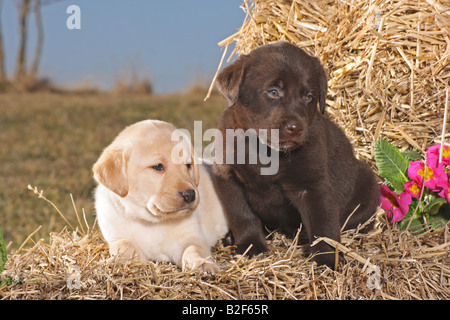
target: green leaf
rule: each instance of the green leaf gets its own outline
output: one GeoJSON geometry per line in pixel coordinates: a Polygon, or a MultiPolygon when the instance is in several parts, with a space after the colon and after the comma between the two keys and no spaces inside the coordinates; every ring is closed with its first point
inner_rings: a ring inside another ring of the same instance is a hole
{"type": "Polygon", "coordinates": [[[402,152],[402,153],[405,157],[411,161],[415,161],[422,160],[424,159],[422,155],[418,152],[413,150],[407,150],[409,151],[402,152]]]}
{"type": "Polygon", "coordinates": [[[423,223],[422,215],[416,213],[413,220],[412,220],[410,224],[409,220],[410,221],[415,210],[415,207],[410,206],[410,209],[404,218],[399,222],[398,227],[401,230],[405,230],[409,223],[410,225],[410,229],[408,230],[412,231],[417,227],[422,225],[423,223]]]}
{"type": "Polygon", "coordinates": [[[426,215],[427,222],[431,225],[434,230],[438,230],[446,225],[450,220],[450,206],[448,203],[440,206],[439,210],[438,210],[437,214],[431,215],[426,215]]]}
{"type": "Polygon", "coordinates": [[[429,214],[430,215],[436,215],[439,211],[442,205],[446,204],[447,202],[447,200],[443,198],[436,198],[425,207],[424,212],[429,214]]]}
{"type": "Polygon", "coordinates": [[[375,156],[376,164],[379,171],[379,175],[387,180],[389,184],[393,186],[396,191],[404,191],[404,183],[409,180],[406,174],[409,166],[409,160],[403,155],[402,155],[398,149],[388,142],[384,140],[378,140],[375,144],[374,152],[375,156]]]}
{"type": "Polygon", "coordinates": [[[6,248],[3,237],[1,229],[0,230],[0,273],[3,272],[5,263],[6,263],[7,259],[7,253],[6,248]]]}
{"type": "MultiPolygon", "coordinates": [[[[420,205],[412,221],[408,230],[413,234],[418,234],[426,232],[431,229],[432,230],[438,230],[446,225],[450,220],[450,205],[447,203],[440,205],[437,214],[431,215],[425,211],[426,207],[421,213],[420,205]]],[[[408,225],[414,211],[418,202],[418,199],[413,199],[413,203],[411,203],[409,211],[402,221],[399,222],[398,227],[401,230],[405,230],[408,225]]],[[[439,199],[435,199],[436,203],[441,202],[439,199]]],[[[430,203],[427,207],[428,208],[432,203],[430,203]]]]}

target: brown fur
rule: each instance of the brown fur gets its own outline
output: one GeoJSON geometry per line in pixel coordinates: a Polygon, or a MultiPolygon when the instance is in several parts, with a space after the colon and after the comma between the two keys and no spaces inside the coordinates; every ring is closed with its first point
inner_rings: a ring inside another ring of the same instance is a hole
{"type": "MultiPolygon", "coordinates": [[[[288,233],[294,233],[302,222],[312,243],[316,237],[325,236],[340,242],[340,229],[355,208],[360,205],[347,223],[346,228],[353,228],[366,221],[374,214],[379,201],[378,188],[373,171],[366,164],[354,158],[352,146],[342,131],[324,115],[327,90],[326,74],[318,59],[310,56],[299,48],[283,41],[260,47],[249,54],[239,57],[234,63],[223,70],[218,78],[219,89],[230,106],[223,112],[218,128],[224,133],[226,129],[279,129],[279,145],[273,145],[273,137],[268,136],[267,144],[272,147],[271,152],[279,152],[279,171],[274,175],[260,175],[261,164],[215,164],[216,182],[223,204],[234,204],[226,209],[228,220],[238,251],[242,253],[252,243],[251,255],[267,250],[262,226],[277,228],[288,233]]],[[[331,248],[323,242],[311,248],[316,253],[315,261],[333,267],[335,258],[331,248]]],[[[229,145],[230,141],[224,141],[224,151],[229,145]]]]}

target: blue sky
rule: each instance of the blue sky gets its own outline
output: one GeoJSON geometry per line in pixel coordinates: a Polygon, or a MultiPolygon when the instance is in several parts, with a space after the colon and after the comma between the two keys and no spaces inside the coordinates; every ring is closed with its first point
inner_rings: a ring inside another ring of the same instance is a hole
{"type": "MultiPolygon", "coordinates": [[[[240,7],[241,0],[67,0],[46,5],[42,9],[44,32],[44,45],[40,67],[40,75],[49,77],[53,82],[69,86],[89,83],[103,89],[111,88],[117,80],[135,72],[138,77],[148,77],[153,81],[155,93],[168,93],[183,89],[196,82],[203,81],[210,82],[217,68],[223,51],[217,43],[235,32],[242,24],[245,14],[240,7]],[[79,5],[81,12],[81,30],[69,30],[66,26],[66,21],[70,15],[66,13],[67,7],[72,4],[79,5]]],[[[18,14],[15,0],[4,0],[1,14],[7,74],[11,76],[15,71],[19,43],[18,14]]],[[[32,62],[36,40],[36,33],[33,16],[31,14],[28,27],[30,39],[27,51],[28,65],[32,62]]]]}

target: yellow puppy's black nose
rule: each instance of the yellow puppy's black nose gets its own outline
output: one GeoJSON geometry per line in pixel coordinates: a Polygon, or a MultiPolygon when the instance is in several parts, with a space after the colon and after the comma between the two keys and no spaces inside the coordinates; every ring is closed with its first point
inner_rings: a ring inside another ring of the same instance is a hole
{"type": "Polygon", "coordinates": [[[183,198],[185,202],[189,204],[195,200],[195,191],[191,189],[192,190],[187,190],[183,192],[180,192],[180,194],[183,198]]]}

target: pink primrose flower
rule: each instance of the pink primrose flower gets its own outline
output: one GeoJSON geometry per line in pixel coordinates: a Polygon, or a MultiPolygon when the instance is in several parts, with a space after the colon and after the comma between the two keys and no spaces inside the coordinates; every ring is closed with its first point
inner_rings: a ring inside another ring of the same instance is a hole
{"type": "MultiPolygon", "coordinates": [[[[425,187],[435,192],[440,192],[444,188],[448,181],[448,178],[445,172],[443,164],[434,165],[433,161],[428,161],[430,162],[426,168],[425,187]]],[[[408,176],[420,186],[424,183],[425,170],[425,166],[424,161],[420,160],[411,162],[408,171],[408,176]]]]}
{"type": "Polygon", "coordinates": [[[410,180],[404,184],[405,191],[410,194],[412,198],[419,198],[422,187],[422,185],[419,185],[416,181],[412,180],[410,180]]]}
{"type": "Polygon", "coordinates": [[[405,216],[409,210],[409,206],[412,200],[411,196],[408,192],[403,192],[398,196],[393,192],[385,185],[380,186],[381,195],[380,199],[381,203],[381,208],[385,211],[389,221],[392,222],[401,221],[405,216]]]}
{"type": "MultiPolygon", "coordinates": [[[[440,145],[434,145],[427,150],[427,165],[437,167],[439,159],[440,151],[440,145]]],[[[442,164],[445,165],[450,165],[450,148],[444,145],[443,149],[442,160],[442,164]]]]}
{"type": "Polygon", "coordinates": [[[449,204],[450,202],[450,181],[445,188],[444,186],[444,189],[440,192],[438,193],[441,197],[446,199],[449,204]]]}

